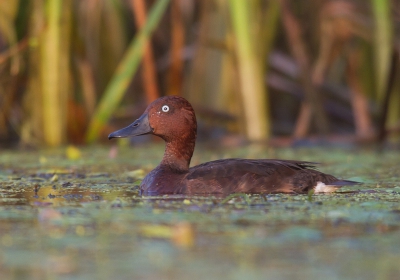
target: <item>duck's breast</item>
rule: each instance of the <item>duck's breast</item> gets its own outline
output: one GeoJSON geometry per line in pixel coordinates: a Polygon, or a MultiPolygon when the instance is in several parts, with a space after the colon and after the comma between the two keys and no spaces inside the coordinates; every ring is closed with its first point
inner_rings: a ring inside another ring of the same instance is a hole
{"type": "Polygon", "coordinates": [[[185,175],[186,174],[171,171],[171,170],[159,166],[152,170],[143,180],[140,185],[141,195],[156,195],[171,194],[178,193],[177,190],[182,189],[182,181],[185,175]]]}

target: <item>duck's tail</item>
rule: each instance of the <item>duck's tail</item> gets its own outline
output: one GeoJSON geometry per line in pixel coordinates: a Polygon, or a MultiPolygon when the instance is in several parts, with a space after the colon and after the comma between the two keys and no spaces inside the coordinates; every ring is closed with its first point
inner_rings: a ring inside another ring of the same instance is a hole
{"type": "Polygon", "coordinates": [[[331,185],[339,187],[346,186],[359,185],[363,183],[355,181],[349,180],[339,180],[332,183],[328,183],[331,185]]]}
{"type": "Polygon", "coordinates": [[[340,188],[344,186],[358,185],[362,183],[354,181],[348,180],[337,180],[339,181],[335,181],[328,184],[322,183],[324,182],[317,182],[317,184],[314,188],[314,192],[317,193],[330,193],[335,191],[340,188]]]}

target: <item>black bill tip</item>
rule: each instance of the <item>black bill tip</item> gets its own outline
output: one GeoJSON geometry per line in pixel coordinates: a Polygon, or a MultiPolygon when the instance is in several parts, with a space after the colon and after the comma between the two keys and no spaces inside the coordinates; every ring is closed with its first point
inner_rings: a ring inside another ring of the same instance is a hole
{"type": "Polygon", "coordinates": [[[152,133],[153,129],[151,127],[149,123],[148,116],[147,114],[143,114],[141,117],[134,122],[128,126],[126,127],[111,133],[108,135],[108,139],[129,137],[130,136],[137,136],[152,133]]]}

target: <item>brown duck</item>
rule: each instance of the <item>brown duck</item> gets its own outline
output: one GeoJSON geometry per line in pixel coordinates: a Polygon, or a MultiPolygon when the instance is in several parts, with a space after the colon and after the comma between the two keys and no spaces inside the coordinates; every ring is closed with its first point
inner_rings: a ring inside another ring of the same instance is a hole
{"type": "Polygon", "coordinates": [[[358,184],[352,181],[338,179],[331,175],[320,172],[314,169],[316,163],[292,160],[264,159],[223,159],[204,163],[193,167],[189,167],[194,150],[197,132],[197,125],[195,113],[191,105],[186,99],[176,96],[166,96],[156,100],[149,105],[141,117],[130,125],[108,135],[109,139],[116,138],[152,134],[161,137],[166,143],[165,153],[160,164],[145,177],[140,186],[141,194],[146,195],[177,194],[210,194],[251,193],[307,193],[312,190],[317,193],[332,192],[345,185],[358,184]]]}

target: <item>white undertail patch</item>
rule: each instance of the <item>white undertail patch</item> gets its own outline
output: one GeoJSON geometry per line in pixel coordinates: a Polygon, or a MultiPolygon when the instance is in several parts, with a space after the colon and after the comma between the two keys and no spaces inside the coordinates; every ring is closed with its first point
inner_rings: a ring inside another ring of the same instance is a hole
{"type": "Polygon", "coordinates": [[[314,188],[314,192],[317,193],[327,193],[336,191],[338,188],[338,186],[328,185],[322,182],[317,182],[317,184],[314,188]]]}

